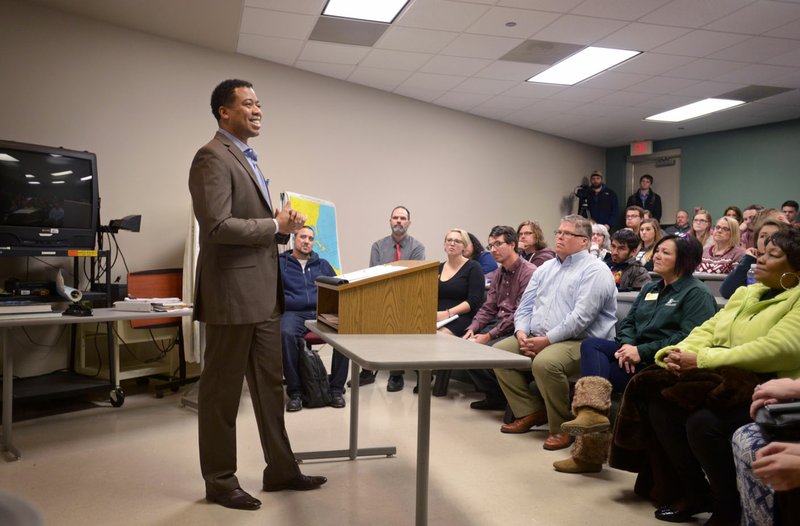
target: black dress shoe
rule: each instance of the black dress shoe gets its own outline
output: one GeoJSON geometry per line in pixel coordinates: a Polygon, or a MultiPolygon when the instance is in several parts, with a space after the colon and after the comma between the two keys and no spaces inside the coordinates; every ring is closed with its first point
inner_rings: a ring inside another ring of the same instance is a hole
{"type": "Polygon", "coordinates": [[[317,489],[327,481],[327,478],[323,476],[309,476],[301,474],[294,478],[284,482],[278,483],[269,483],[265,482],[263,485],[263,490],[267,492],[273,492],[287,490],[304,491],[317,489]]]}
{"type": "MultiPolygon", "coordinates": [[[[374,383],[377,373],[372,371],[366,370],[362,370],[359,375],[359,381],[358,385],[361,386],[368,385],[374,383]]],[[[347,387],[352,387],[352,379],[347,381],[347,387]]]]}
{"type": "Polygon", "coordinates": [[[401,391],[404,386],[404,381],[403,376],[397,375],[393,375],[389,377],[387,385],[387,392],[394,392],[401,391]]]}
{"type": "Polygon", "coordinates": [[[488,399],[473,402],[469,405],[472,409],[483,410],[505,410],[507,404],[506,400],[502,399],[490,399],[486,398],[488,399]]]}
{"type": "Polygon", "coordinates": [[[246,510],[255,510],[259,509],[261,505],[261,501],[255,498],[240,488],[237,488],[229,492],[218,495],[207,494],[205,499],[209,502],[218,504],[227,508],[246,510]]]}
{"type": "Polygon", "coordinates": [[[331,396],[331,401],[330,406],[336,408],[343,408],[346,406],[346,402],[342,393],[337,393],[335,392],[330,394],[331,396]]]}
{"type": "Polygon", "coordinates": [[[689,522],[691,521],[693,516],[700,513],[712,511],[712,507],[710,503],[691,506],[685,508],[674,505],[663,506],[657,509],[654,513],[656,519],[668,522],[678,523],[689,522]]]}
{"type": "Polygon", "coordinates": [[[303,406],[301,397],[298,395],[296,396],[292,396],[287,403],[285,410],[288,412],[296,412],[302,410],[303,406]]]}

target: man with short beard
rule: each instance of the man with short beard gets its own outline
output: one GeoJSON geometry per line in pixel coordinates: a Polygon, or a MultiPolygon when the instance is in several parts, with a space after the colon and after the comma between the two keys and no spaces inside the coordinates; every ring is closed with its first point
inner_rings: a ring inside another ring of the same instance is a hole
{"type": "Polygon", "coordinates": [[[619,212],[619,205],[617,196],[614,191],[603,183],[603,175],[598,170],[591,174],[590,181],[592,193],[589,202],[589,209],[591,217],[596,223],[604,225],[610,231],[615,228],[618,220],[619,212]]]}

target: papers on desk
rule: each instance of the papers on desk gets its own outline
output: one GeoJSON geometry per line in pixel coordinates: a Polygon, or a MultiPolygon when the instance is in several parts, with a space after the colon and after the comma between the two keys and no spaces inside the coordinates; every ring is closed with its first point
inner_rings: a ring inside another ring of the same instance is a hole
{"type": "Polygon", "coordinates": [[[179,298],[127,298],[124,300],[114,302],[114,308],[118,310],[138,312],[165,312],[182,309],[191,308],[193,305],[182,302],[179,298]]]}
{"type": "Polygon", "coordinates": [[[0,315],[23,314],[48,313],[52,313],[52,306],[48,303],[37,302],[26,300],[14,301],[0,302],[0,315]]]}
{"type": "Polygon", "coordinates": [[[321,276],[315,280],[336,285],[351,283],[374,277],[397,272],[408,269],[406,267],[394,264],[392,265],[379,265],[371,267],[329,278],[321,276]]]}
{"type": "Polygon", "coordinates": [[[452,316],[441,321],[437,322],[436,326],[437,328],[438,329],[445,326],[451,322],[459,317],[458,313],[457,315],[452,315],[452,316]]]}

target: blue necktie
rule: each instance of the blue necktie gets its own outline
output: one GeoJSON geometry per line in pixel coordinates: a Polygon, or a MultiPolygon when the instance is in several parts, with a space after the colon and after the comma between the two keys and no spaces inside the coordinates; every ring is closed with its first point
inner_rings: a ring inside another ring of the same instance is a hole
{"type": "Polygon", "coordinates": [[[267,202],[269,208],[271,209],[271,200],[268,187],[269,182],[270,181],[264,178],[257,164],[257,155],[253,148],[248,148],[242,153],[251,160],[256,174],[256,178],[260,189],[267,202]]]}

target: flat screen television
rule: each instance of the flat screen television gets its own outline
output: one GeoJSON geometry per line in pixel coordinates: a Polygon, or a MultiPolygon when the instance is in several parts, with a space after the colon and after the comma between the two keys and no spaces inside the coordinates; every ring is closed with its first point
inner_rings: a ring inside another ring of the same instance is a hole
{"type": "Polygon", "coordinates": [[[98,222],[99,206],[96,156],[92,153],[45,146],[0,140],[0,248],[8,250],[21,249],[95,249],[98,222]]]}

